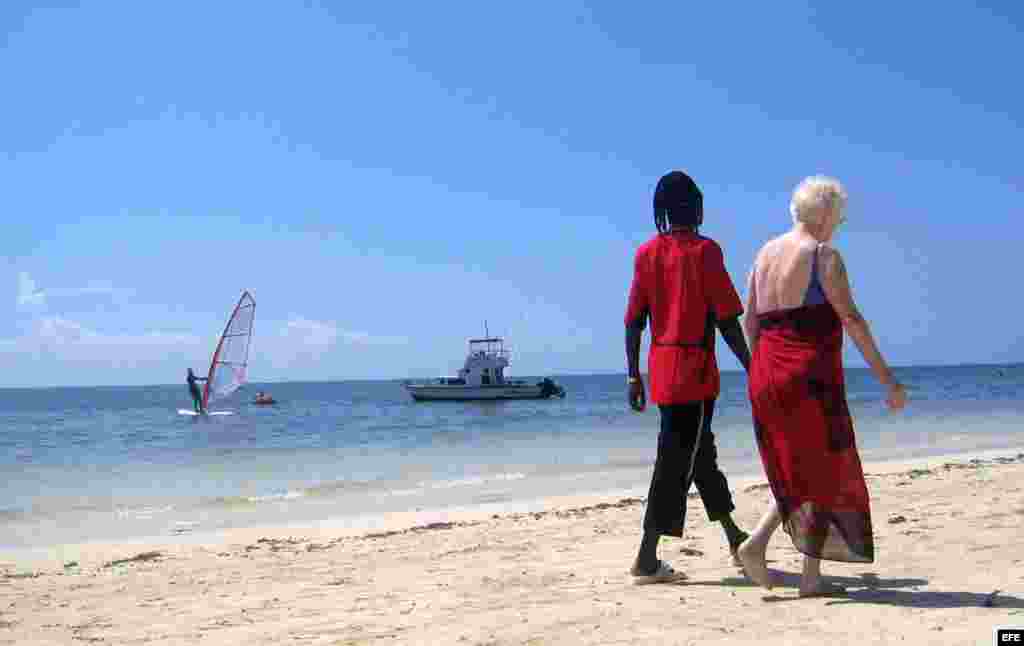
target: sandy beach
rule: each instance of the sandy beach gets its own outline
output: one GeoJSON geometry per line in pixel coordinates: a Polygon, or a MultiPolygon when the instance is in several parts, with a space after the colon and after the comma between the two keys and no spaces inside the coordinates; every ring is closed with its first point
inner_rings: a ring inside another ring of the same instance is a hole
{"type": "MultiPolygon", "coordinates": [[[[626,573],[636,545],[643,504],[641,497],[546,499],[527,511],[462,510],[443,513],[394,515],[372,530],[329,525],[238,530],[212,535],[118,544],[96,544],[0,554],[0,644],[527,644],[896,644],[990,644],[994,625],[1024,625],[1024,452],[1007,452],[866,465],[878,553],[874,565],[825,563],[824,574],[851,590],[846,598],[798,599],[796,590],[799,557],[782,531],[775,535],[768,562],[782,583],[770,592],[752,585],[730,562],[719,526],[710,524],[693,493],[685,538],[663,540],[660,554],[689,575],[686,582],[636,587],[626,573]]],[[[750,479],[733,481],[739,525],[750,529],[769,502],[766,483],[750,479]]]]}

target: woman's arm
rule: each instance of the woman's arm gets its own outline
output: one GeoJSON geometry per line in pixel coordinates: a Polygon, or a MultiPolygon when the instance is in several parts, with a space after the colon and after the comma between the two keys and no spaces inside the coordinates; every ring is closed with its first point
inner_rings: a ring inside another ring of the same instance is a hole
{"type": "Polygon", "coordinates": [[[827,245],[821,245],[819,258],[821,262],[822,272],[821,276],[823,289],[828,300],[836,311],[845,330],[851,338],[879,381],[890,389],[890,405],[895,408],[901,408],[905,399],[902,385],[897,381],[878,348],[867,321],[859,311],[854,301],[845,266],[838,251],[827,245]]]}

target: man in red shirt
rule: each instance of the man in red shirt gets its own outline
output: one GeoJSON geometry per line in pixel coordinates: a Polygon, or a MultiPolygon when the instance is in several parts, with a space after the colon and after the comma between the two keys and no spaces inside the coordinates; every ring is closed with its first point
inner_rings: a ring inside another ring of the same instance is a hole
{"type": "Polygon", "coordinates": [[[709,427],[720,386],[714,339],[716,326],[745,369],[749,369],[750,355],[738,318],[744,310],[724,265],[722,250],[716,242],[697,233],[703,219],[702,194],[693,180],[683,172],[674,171],[659,179],[654,198],[654,212],[658,235],[640,247],[636,255],[634,273],[625,320],[630,406],[641,412],[647,403],[639,365],[640,340],[648,318],[651,322],[651,344],[648,363],[652,401],[659,406],[661,421],[657,454],[645,512],[643,540],[631,571],[637,583],[664,582],[679,577],[669,564],[657,559],[657,546],[660,535],[682,536],[688,490],[695,481],[711,521],[722,522],[732,553],[747,536],[731,521],[733,506],[726,479],[717,466],[714,438],[709,427]]]}

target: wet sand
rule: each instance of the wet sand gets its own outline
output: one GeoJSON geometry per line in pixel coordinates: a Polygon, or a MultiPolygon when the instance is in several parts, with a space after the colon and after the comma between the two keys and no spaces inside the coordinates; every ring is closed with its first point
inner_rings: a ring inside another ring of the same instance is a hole
{"type": "MultiPolygon", "coordinates": [[[[639,497],[546,499],[527,512],[471,510],[390,515],[370,531],[325,524],[230,531],[212,535],[61,547],[30,553],[0,553],[0,644],[524,644],[857,644],[989,644],[994,625],[1024,625],[1024,452],[1006,451],[997,454],[866,465],[878,555],[875,564],[823,563],[824,575],[850,589],[846,598],[799,599],[796,590],[801,559],[781,530],[769,548],[769,565],[782,583],[770,592],[754,586],[731,564],[720,528],[707,521],[698,497],[692,494],[686,537],[662,541],[661,555],[690,577],[681,583],[635,587],[627,573],[637,542],[644,501],[639,497]]],[[[750,530],[770,500],[764,480],[734,480],[737,523],[750,530]]]]}

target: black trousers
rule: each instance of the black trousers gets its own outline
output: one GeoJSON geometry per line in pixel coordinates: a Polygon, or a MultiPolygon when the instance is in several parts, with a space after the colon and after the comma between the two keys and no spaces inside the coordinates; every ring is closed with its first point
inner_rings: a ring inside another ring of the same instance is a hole
{"type": "Polygon", "coordinates": [[[691,484],[696,484],[710,520],[717,521],[728,515],[735,509],[725,476],[717,465],[717,452],[711,427],[715,404],[713,400],[675,405],[659,406],[661,419],[657,455],[648,496],[643,526],[645,531],[678,537],[682,536],[686,513],[687,497],[691,484]]]}

